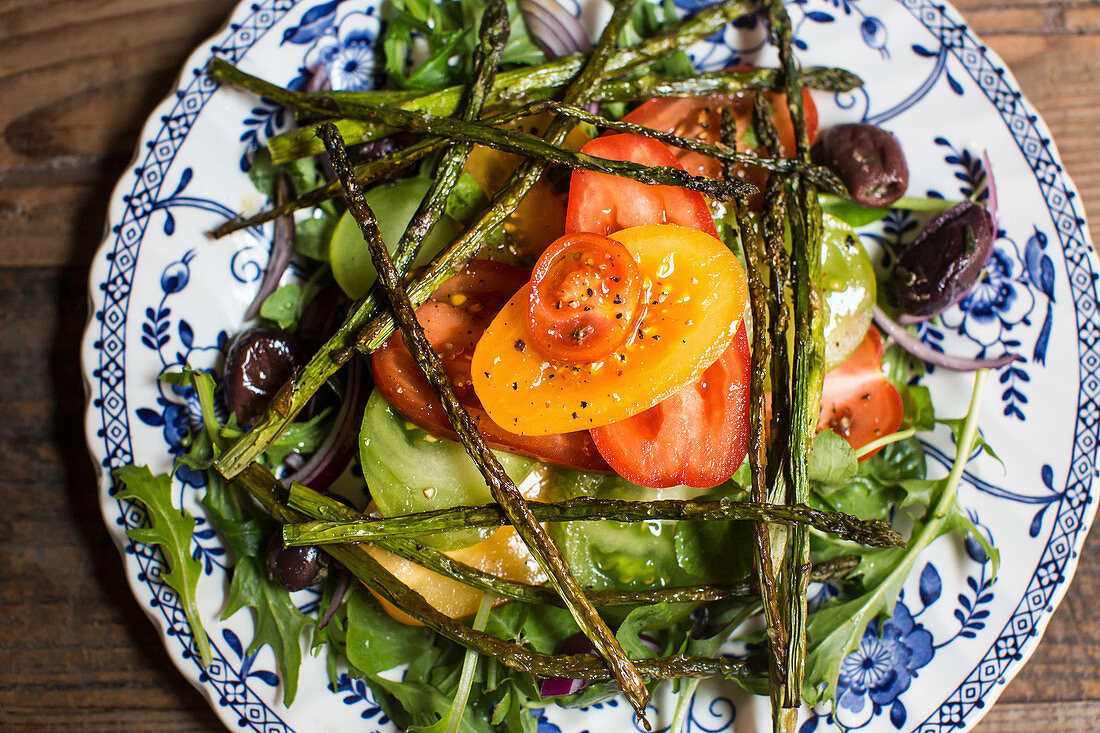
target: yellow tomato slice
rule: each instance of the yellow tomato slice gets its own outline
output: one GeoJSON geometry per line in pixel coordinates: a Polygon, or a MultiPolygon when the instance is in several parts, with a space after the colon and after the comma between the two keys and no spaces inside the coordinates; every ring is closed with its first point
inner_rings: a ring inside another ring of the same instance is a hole
{"type": "Polygon", "coordinates": [[[646,310],[634,335],[610,356],[593,363],[574,365],[550,361],[527,342],[526,313],[529,285],[515,295],[492,322],[477,345],[472,360],[473,387],[487,412],[504,429],[523,435],[544,435],[593,428],[623,420],[653,406],[702,374],[727,348],[744,314],[747,294],[745,276],[735,256],[718,239],[692,228],[669,225],[653,225],[625,229],[608,236],[622,243],[635,259],[644,282],[646,310]]]}
{"type": "MultiPolygon", "coordinates": [[[[480,604],[483,592],[371,545],[361,545],[369,554],[406,585],[420,593],[429,604],[451,618],[461,618],[473,615],[480,604]]],[[[546,579],[523,542],[511,527],[502,527],[485,540],[474,545],[445,553],[453,559],[499,577],[531,584],[542,584],[546,579]]],[[[376,594],[387,612],[398,621],[412,625],[423,625],[376,594]]],[[[499,599],[498,604],[507,600],[499,599]]]]}

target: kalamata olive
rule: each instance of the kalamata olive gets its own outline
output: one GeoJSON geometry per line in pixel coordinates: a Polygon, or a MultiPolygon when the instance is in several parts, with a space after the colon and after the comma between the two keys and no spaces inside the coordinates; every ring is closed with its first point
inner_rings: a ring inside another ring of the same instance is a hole
{"type": "Polygon", "coordinates": [[[261,414],[281,387],[293,376],[297,365],[297,338],[289,332],[279,329],[254,327],[238,335],[229,349],[224,370],[224,399],[229,410],[236,414],[239,424],[249,426],[261,414]]]}
{"type": "Polygon", "coordinates": [[[837,173],[856,202],[869,207],[887,206],[903,196],[908,186],[909,174],[904,154],[897,140],[890,132],[866,123],[852,123],[829,128],[820,135],[813,149],[814,160],[837,173]]]}
{"type": "Polygon", "coordinates": [[[277,543],[268,554],[268,567],[275,581],[288,591],[296,591],[304,589],[316,583],[323,578],[320,553],[315,546],[280,547],[277,543]]]}
{"type": "MultiPolygon", "coordinates": [[[[358,165],[376,160],[391,154],[416,142],[417,138],[415,134],[404,132],[398,132],[392,135],[348,147],[347,151],[352,165],[358,165]]],[[[326,180],[331,181],[338,180],[338,176],[332,168],[327,156],[319,156],[317,160],[320,171],[326,180]]],[[[417,168],[411,165],[393,172],[387,177],[377,182],[391,182],[399,180],[415,173],[417,168]]]]}
{"type": "Polygon", "coordinates": [[[918,317],[930,317],[950,306],[963,296],[977,280],[991,255],[994,232],[992,217],[984,207],[965,201],[931,219],[913,243],[899,257],[891,277],[886,285],[889,302],[905,314],[918,317]]]}

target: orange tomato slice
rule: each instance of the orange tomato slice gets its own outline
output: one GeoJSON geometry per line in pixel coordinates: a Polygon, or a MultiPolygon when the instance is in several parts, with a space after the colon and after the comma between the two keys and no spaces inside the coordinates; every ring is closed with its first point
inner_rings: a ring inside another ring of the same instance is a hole
{"type": "Polygon", "coordinates": [[[650,225],[621,230],[609,236],[624,245],[636,261],[645,289],[645,311],[634,334],[606,358],[586,364],[566,364],[550,360],[527,342],[528,285],[512,298],[491,323],[475,349],[471,367],[474,390],[491,418],[504,429],[523,435],[543,435],[593,428],[620,421],[646,410],[696,379],[725,351],[744,315],[747,295],[745,276],[735,256],[717,238],[694,229],[670,225],[650,225]]]}

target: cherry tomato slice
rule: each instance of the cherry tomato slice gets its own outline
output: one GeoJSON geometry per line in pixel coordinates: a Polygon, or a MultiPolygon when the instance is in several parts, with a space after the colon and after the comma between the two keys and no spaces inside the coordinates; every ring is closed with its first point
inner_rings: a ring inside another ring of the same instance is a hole
{"type": "MultiPolygon", "coordinates": [[[[883,344],[878,329],[871,327],[860,344],[842,364],[825,375],[822,394],[822,408],[817,427],[818,431],[832,429],[844,438],[857,451],[864,446],[899,429],[903,418],[904,407],[900,394],[882,373],[883,344]]],[[[874,451],[860,459],[865,460],[878,451],[874,451]]]]}
{"type": "Polygon", "coordinates": [[[721,484],[735,473],[746,456],[749,427],[749,396],[750,358],[746,328],[742,322],[729,348],[697,380],[651,408],[628,419],[589,431],[600,453],[617,473],[635,484],[653,488],[663,488],[679,485],[708,488],[721,484]]]}
{"type": "Polygon", "coordinates": [[[591,233],[574,233],[558,239],[540,257],[532,274],[527,314],[528,335],[536,348],[550,358],[571,363],[587,363],[606,357],[622,344],[633,331],[642,309],[643,288],[637,265],[628,250],[614,239],[591,233]]]}
{"type": "MultiPolygon", "coordinates": [[[[661,185],[650,185],[606,174],[577,170],[572,175],[566,218],[565,232],[591,232],[607,235],[623,229],[644,225],[673,224],[689,227],[717,237],[717,233],[710,210],[703,194],[680,187],[661,185]]],[[[654,166],[682,167],[669,147],[658,141],[635,134],[604,135],[589,142],[581,149],[582,153],[609,159],[629,161],[654,166]]]]}
{"type": "Polygon", "coordinates": [[[475,351],[471,371],[474,386],[483,405],[498,424],[518,434],[539,435],[587,429],[620,421],[651,407],[693,381],[728,348],[744,315],[747,291],[744,274],[735,256],[720,240],[694,229],[669,224],[629,228],[611,235],[631,253],[647,286],[646,310],[631,338],[605,360],[575,365],[546,360],[535,348],[526,347],[528,292],[521,291],[508,302],[486,330],[475,351]],[[526,349],[512,348],[519,341],[526,349]]]}
{"type": "MultiPolygon", "coordinates": [[[[528,281],[527,271],[515,266],[487,260],[474,260],[463,271],[443,284],[416,312],[431,345],[439,352],[457,396],[470,413],[489,445],[561,465],[585,470],[606,471],[608,467],[585,431],[537,436],[520,436],[504,430],[487,415],[472,387],[470,363],[476,345],[485,329],[504,303],[528,281]]],[[[437,435],[457,438],[438,399],[397,332],[372,357],[372,367],[377,387],[388,402],[413,423],[437,435]]]]}

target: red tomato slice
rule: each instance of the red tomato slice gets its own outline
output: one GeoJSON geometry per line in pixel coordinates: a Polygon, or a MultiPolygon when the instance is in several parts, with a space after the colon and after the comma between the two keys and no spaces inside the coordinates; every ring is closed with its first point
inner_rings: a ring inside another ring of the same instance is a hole
{"type": "MultiPolygon", "coordinates": [[[[863,341],[842,364],[825,375],[822,394],[822,407],[817,430],[831,429],[846,439],[853,448],[857,450],[880,438],[898,431],[902,421],[904,408],[900,394],[882,373],[883,344],[878,329],[871,327],[863,341]]],[[[860,459],[865,460],[878,451],[874,451],[860,459]]]]}
{"type": "MultiPolygon", "coordinates": [[[[716,237],[717,233],[707,202],[701,193],[676,186],[650,185],[606,174],[577,170],[572,175],[566,219],[566,232],[589,232],[606,235],[624,229],[642,225],[673,224],[694,228],[716,237]]],[[[615,134],[596,138],[587,143],[580,152],[599,157],[616,160],[627,160],[647,165],[683,168],[669,147],[655,140],[634,134],[615,134]]]]}
{"type": "Polygon", "coordinates": [[[592,362],[608,356],[632,334],[642,313],[643,284],[636,262],[624,245],[613,239],[593,233],[573,233],[558,239],[542,254],[532,273],[527,312],[527,329],[530,339],[538,350],[552,359],[574,363],[592,362]]]}
{"type": "MultiPolygon", "coordinates": [[[[624,117],[623,121],[641,125],[665,132],[714,143],[719,140],[721,125],[721,110],[726,107],[733,113],[737,132],[738,149],[743,152],[763,153],[758,147],[746,145],[741,142],[750,130],[755,91],[745,91],[732,95],[715,95],[707,97],[657,98],[646,101],[624,117]]],[[[775,122],[784,156],[790,157],[795,154],[795,138],[785,94],[768,93],[768,97],[776,111],[775,122]]],[[[713,158],[696,152],[668,146],[689,173],[716,178],[722,176],[722,164],[713,158]]],[[[810,91],[803,89],[803,108],[810,140],[814,139],[818,126],[818,113],[810,91]]],[[[767,171],[754,167],[737,166],[737,176],[755,185],[762,190],[767,180],[767,171]]],[[[762,193],[750,198],[750,205],[757,209],[762,203],[762,193]]]]}
{"type": "Polygon", "coordinates": [[[725,482],[737,471],[746,456],[749,427],[749,400],[750,358],[746,328],[743,322],[728,349],[698,380],[651,408],[631,418],[590,431],[600,453],[617,473],[635,484],[653,488],[663,488],[680,485],[709,488],[725,482]]]}
{"type": "MultiPolygon", "coordinates": [[[[457,396],[470,413],[488,443],[492,446],[527,455],[556,464],[587,470],[605,471],[609,470],[586,431],[538,436],[520,436],[504,430],[486,414],[472,387],[470,364],[475,347],[485,329],[503,305],[528,281],[529,272],[516,266],[488,260],[474,260],[462,272],[445,282],[416,312],[429,341],[439,353],[457,396]]],[[[437,435],[457,438],[440,403],[398,334],[394,333],[373,355],[372,364],[376,385],[388,402],[413,423],[437,435]]]]}

